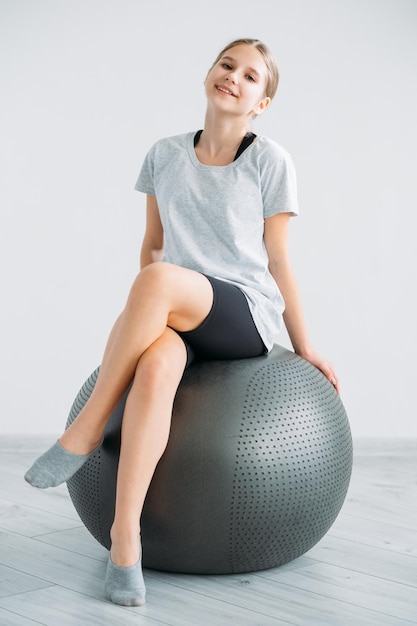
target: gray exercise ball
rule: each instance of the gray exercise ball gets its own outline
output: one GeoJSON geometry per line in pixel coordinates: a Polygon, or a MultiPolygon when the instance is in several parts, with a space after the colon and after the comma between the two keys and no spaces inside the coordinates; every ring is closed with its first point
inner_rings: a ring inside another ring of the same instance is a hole
{"type": "MultiPolygon", "coordinates": [[[[148,568],[183,573],[216,574],[250,572],[282,565],[305,553],[321,539],[337,517],[346,496],[352,468],[352,438],[346,412],[339,396],[323,374],[309,363],[286,349],[276,345],[268,355],[249,359],[197,362],[185,371],[175,399],[169,443],[156,469],[145,503],[142,520],[143,565],[148,568]]],[[[121,422],[127,391],[107,424],[103,445],[68,482],[70,496],[81,519],[93,536],[106,548],[110,548],[110,528],[113,520],[121,422]]],[[[67,423],[72,423],[91,393],[97,378],[97,369],[85,383],[74,402],[67,423]]]]}

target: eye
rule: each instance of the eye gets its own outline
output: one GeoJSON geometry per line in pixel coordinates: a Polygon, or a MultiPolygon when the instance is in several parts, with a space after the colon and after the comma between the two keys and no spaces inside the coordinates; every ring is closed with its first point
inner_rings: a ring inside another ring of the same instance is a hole
{"type": "Polygon", "coordinates": [[[249,81],[253,82],[257,82],[255,80],[255,77],[251,75],[247,75],[246,77],[249,81]]]}
{"type": "Polygon", "coordinates": [[[230,70],[232,69],[232,66],[228,63],[224,63],[226,62],[222,63],[222,67],[225,69],[230,70]]]}

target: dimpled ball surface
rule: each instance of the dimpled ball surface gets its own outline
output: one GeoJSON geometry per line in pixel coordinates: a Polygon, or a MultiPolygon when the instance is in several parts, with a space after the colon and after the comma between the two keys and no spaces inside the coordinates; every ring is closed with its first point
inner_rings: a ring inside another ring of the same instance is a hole
{"type": "MultiPolygon", "coordinates": [[[[275,346],[269,354],[259,358],[194,363],[184,374],[175,399],[169,444],[158,465],[148,492],[142,518],[143,563],[145,567],[174,572],[210,574],[251,572],[281,565],[305,553],[323,537],[337,517],[346,496],[352,468],[352,439],[346,412],[339,396],[325,377],[311,364],[284,348],[275,346]]],[[[113,520],[117,469],[120,445],[120,429],[127,391],[107,424],[103,445],[68,483],[69,492],[77,512],[92,535],[105,547],[110,548],[110,528],[113,520]]],[[[71,424],[91,393],[97,378],[98,368],[84,384],[74,402],[67,423],[71,424]]]]}

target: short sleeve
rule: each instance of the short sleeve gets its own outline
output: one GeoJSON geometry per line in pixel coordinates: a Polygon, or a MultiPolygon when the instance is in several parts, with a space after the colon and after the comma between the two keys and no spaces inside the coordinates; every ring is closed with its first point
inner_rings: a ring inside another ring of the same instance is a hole
{"type": "Polygon", "coordinates": [[[263,160],[263,164],[260,171],[261,187],[265,218],[270,217],[276,214],[287,212],[297,216],[299,212],[298,203],[296,173],[294,164],[290,155],[279,145],[271,142],[263,160]]]}
{"type": "Polygon", "coordinates": [[[135,185],[135,190],[151,195],[155,195],[154,178],[154,158],[155,146],[153,146],[147,154],[145,158],[141,169],[135,185]]]}

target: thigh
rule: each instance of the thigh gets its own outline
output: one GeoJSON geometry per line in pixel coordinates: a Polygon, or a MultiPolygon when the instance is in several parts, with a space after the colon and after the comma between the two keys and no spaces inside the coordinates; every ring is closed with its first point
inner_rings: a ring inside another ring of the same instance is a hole
{"type": "Polygon", "coordinates": [[[133,306],[137,306],[141,310],[145,309],[145,315],[154,320],[164,316],[168,326],[178,331],[187,331],[197,328],[207,316],[212,306],[213,300],[213,291],[209,281],[203,273],[165,262],[154,262],[145,267],[140,273],[135,281],[130,294],[130,300],[133,306]]]}
{"type": "Polygon", "coordinates": [[[266,348],[258,332],[252,317],[247,300],[243,292],[235,285],[207,276],[213,288],[213,304],[210,312],[204,321],[197,329],[187,332],[177,332],[187,347],[188,358],[187,365],[195,359],[213,360],[218,359],[235,359],[259,356],[266,353],[266,348]]]}

